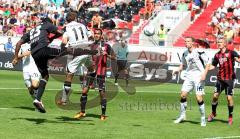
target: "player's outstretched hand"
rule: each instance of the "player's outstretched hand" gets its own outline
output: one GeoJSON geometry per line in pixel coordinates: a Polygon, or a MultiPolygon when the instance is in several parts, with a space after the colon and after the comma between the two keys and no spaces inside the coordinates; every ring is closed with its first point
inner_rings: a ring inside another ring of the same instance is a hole
{"type": "Polygon", "coordinates": [[[13,66],[15,66],[18,62],[18,58],[16,56],[12,61],[13,66]]]}
{"type": "Polygon", "coordinates": [[[177,74],[178,73],[180,72],[177,70],[173,70],[172,75],[173,76],[177,74]]]}

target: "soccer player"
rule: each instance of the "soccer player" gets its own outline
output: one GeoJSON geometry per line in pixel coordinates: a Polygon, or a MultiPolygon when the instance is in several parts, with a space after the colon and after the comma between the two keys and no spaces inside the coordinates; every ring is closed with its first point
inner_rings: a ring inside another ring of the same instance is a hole
{"type": "Polygon", "coordinates": [[[75,116],[73,117],[76,119],[80,119],[80,118],[85,116],[85,109],[87,101],[87,94],[89,90],[89,86],[96,78],[97,82],[100,95],[100,100],[102,112],[100,119],[103,120],[107,119],[106,118],[105,114],[106,112],[106,107],[107,103],[105,91],[105,82],[107,63],[107,58],[114,59],[116,58],[115,54],[112,49],[110,45],[106,43],[102,40],[102,33],[103,33],[101,29],[95,29],[94,33],[94,37],[95,43],[90,47],[94,50],[101,49],[100,54],[92,56],[93,63],[92,66],[93,66],[92,71],[88,70],[88,75],[83,84],[85,84],[83,86],[82,95],[80,99],[81,105],[81,111],[75,116]]]}
{"type": "Polygon", "coordinates": [[[28,89],[29,93],[33,99],[35,99],[37,92],[38,87],[41,76],[40,72],[39,72],[34,60],[31,55],[30,46],[31,45],[27,45],[23,47],[21,47],[20,55],[19,53],[18,57],[22,59],[23,71],[23,75],[25,84],[28,89]]]}
{"type": "Polygon", "coordinates": [[[212,101],[212,113],[208,116],[208,120],[209,122],[213,121],[216,116],[217,116],[216,111],[218,103],[218,99],[222,91],[225,90],[226,97],[228,104],[228,113],[229,111],[228,124],[232,126],[233,120],[233,112],[234,104],[233,97],[234,81],[236,77],[234,70],[234,63],[235,61],[240,62],[238,53],[235,51],[229,50],[227,47],[227,41],[224,37],[221,37],[217,38],[217,43],[219,50],[215,55],[211,65],[206,67],[205,72],[205,73],[202,78],[202,80],[205,80],[208,70],[214,69],[218,64],[219,66],[217,77],[217,80],[214,91],[212,101]]]}
{"type": "Polygon", "coordinates": [[[205,109],[203,97],[204,93],[204,81],[201,81],[201,75],[204,74],[205,69],[204,71],[205,66],[208,62],[209,59],[203,49],[196,48],[194,44],[194,38],[190,37],[186,37],[185,40],[187,50],[183,53],[181,66],[180,65],[178,70],[174,71],[173,70],[173,75],[183,70],[183,68],[186,68],[185,80],[182,86],[181,93],[180,98],[181,96],[180,103],[180,116],[173,122],[175,123],[179,123],[186,119],[187,98],[188,93],[194,89],[195,89],[196,94],[196,98],[198,103],[201,116],[201,126],[206,126],[205,115],[205,109]]]}
{"type": "MultiPolygon", "coordinates": [[[[78,47],[83,48],[90,49],[89,44],[93,43],[92,41],[88,41],[91,36],[90,30],[89,32],[86,27],[86,26],[80,23],[75,22],[77,15],[75,12],[69,12],[66,18],[67,23],[68,22],[65,27],[66,27],[66,30],[64,34],[63,35],[63,43],[67,45],[69,47],[78,47]]],[[[88,59],[89,55],[83,55],[75,57],[67,64],[66,71],[67,73],[65,83],[64,81],[62,98],[59,102],[60,105],[65,105],[67,100],[67,96],[71,88],[71,83],[75,73],[81,68],[82,64],[82,63],[86,61],[85,59],[88,59]]]]}
{"type": "Polygon", "coordinates": [[[117,82],[119,75],[120,72],[123,71],[125,76],[126,86],[128,86],[128,82],[129,76],[128,71],[126,67],[127,63],[128,49],[128,47],[126,43],[122,40],[120,40],[118,44],[117,42],[113,47],[116,47],[112,49],[116,50],[115,51],[117,58],[117,73],[115,75],[115,85],[118,85],[118,82],[117,82]]]}
{"type": "Polygon", "coordinates": [[[95,54],[98,52],[94,51],[89,51],[81,49],[71,49],[66,48],[64,43],[61,44],[61,49],[58,49],[47,47],[49,43],[51,43],[54,39],[59,37],[63,34],[59,31],[58,31],[57,27],[53,25],[52,20],[48,18],[44,18],[40,24],[34,28],[33,28],[27,33],[23,35],[16,45],[15,54],[13,61],[12,60],[13,65],[17,64],[19,59],[18,54],[20,49],[22,45],[29,42],[31,47],[31,53],[34,60],[42,77],[40,81],[36,98],[33,102],[34,106],[38,109],[39,112],[43,113],[47,112],[46,111],[41,101],[41,98],[43,94],[49,77],[48,68],[48,60],[60,56],[68,54],[76,55],[75,56],[84,54],[89,52],[95,54]],[[50,38],[47,36],[51,33],[55,35],[54,36],[50,38]]]}

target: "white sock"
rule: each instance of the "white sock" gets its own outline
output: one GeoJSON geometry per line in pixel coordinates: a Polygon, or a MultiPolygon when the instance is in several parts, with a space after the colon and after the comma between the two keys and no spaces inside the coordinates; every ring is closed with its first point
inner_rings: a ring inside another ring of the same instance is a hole
{"type": "Polygon", "coordinates": [[[182,102],[184,103],[180,103],[180,115],[185,115],[186,114],[187,102],[182,102]]]}
{"type": "Polygon", "coordinates": [[[199,105],[199,109],[201,116],[201,117],[205,117],[205,104],[204,103],[201,105],[199,105]]]}
{"type": "Polygon", "coordinates": [[[66,102],[67,100],[67,96],[71,88],[72,87],[64,86],[63,86],[62,99],[61,98],[62,102],[66,102]]]}

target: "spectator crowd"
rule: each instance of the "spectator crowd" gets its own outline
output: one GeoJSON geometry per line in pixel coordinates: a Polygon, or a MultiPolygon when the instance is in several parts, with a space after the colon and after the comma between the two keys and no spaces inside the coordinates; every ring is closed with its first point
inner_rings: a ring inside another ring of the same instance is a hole
{"type": "Polygon", "coordinates": [[[207,40],[212,44],[211,48],[215,48],[216,46],[216,38],[220,36],[224,36],[227,40],[229,47],[234,47],[240,44],[240,36],[239,32],[240,26],[240,5],[239,1],[229,0],[225,0],[224,4],[219,7],[219,8],[215,10],[211,17],[211,23],[210,21],[205,31],[206,39],[207,40]],[[235,45],[235,46],[231,46],[231,45],[235,45]]]}

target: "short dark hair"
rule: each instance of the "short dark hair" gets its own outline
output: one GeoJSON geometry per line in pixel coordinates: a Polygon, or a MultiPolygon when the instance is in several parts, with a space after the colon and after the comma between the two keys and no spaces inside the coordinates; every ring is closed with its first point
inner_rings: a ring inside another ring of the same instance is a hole
{"type": "Polygon", "coordinates": [[[97,27],[94,31],[95,34],[95,31],[100,31],[102,36],[103,32],[102,29],[98,28],[97,27]]]}
{"type": "Polygon", "coordinates": [[[48,17],[40,19],[43,21],[41,22],[48,22],[52,24],[53,24],[53,21],[48,17]]]}
{"type": "Polygon", "coordinates": [[[185,36],[185,40],[187,38],[189,38],[193,41],[191,42],[195,42],[195,38],[194,38],[190,36],[185,36]]]}
{"type": "Polygon", "coordinates": [[[69,22],[74,21],[77,17],[77,13],[75,12],[69,12],[66,17],[66,21],[69,22]]]}

